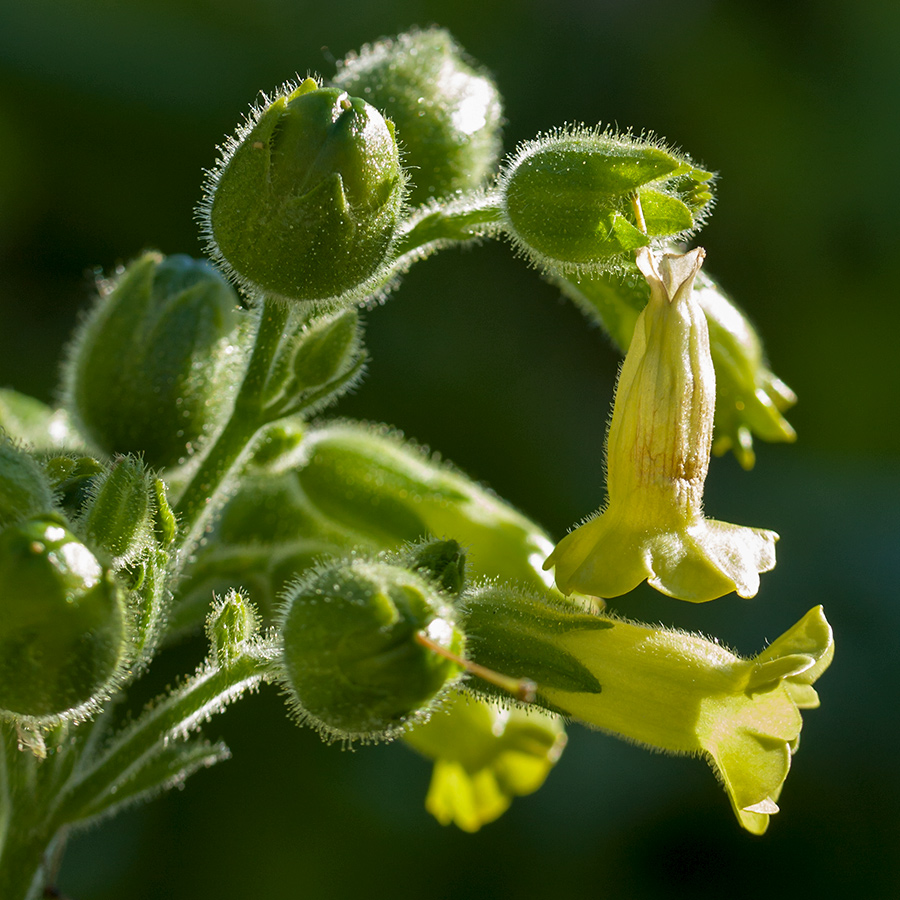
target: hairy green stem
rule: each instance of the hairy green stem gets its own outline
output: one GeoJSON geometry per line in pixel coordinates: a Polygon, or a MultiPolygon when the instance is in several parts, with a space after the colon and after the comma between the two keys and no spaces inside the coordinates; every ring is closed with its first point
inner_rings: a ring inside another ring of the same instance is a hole
{"type": "Polygon", "coordinates": [[[500,195],[488,193],[474,196],[467,196],[431,211],[412,216],[395,247],[399,259],[432,247],[468,241],[497,229],[501,222],[500,195]]]}
{"type": "Polygon", "coordinates": [[[266,298],[262,307],[259,326],[254,347],[243,382],[237,394],[230,418],[182,494],[174,510],[180,529],[178,543],[184,559],[200,539],[216,507],[215,499],[249,446],[258,430],[267,423],[264,409],[271,367],[276,356],[290,313],[289,306],[266,298]]]}
{"type": "Polygon", "coordinates": [[[133,724],[118,735],[109,748],[90,765],[77,774],[60,796],[53,812],[53,819],[60,826],[90,816],[93,807],[100,805],[105,797],[123,783],[171,741],[185,738],[213,715],[225,710],[229,704],[247,690],[253,688],[266,677],[267,659],[264,647],[257,647],[233,660],[228,666],[218,667],[208,664],[204,666],[182,686],[165,695],[133,724]]]}

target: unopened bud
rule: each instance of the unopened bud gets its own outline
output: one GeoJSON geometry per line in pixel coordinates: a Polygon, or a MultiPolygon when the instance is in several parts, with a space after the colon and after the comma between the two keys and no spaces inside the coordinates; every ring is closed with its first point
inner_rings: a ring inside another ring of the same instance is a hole
{"type": "Polygon", "coordinates": [[[322,88],[310,77],[296,87],[289,86],[263,109],[255,111],[252,122],[240,130],[209,180],[207,197],[200,210],[212,255],[245,286],[290,300],[323,300],[353,292],[379,271],[385,261],[403,201],[405,177],[400,165],[393,127],[375,108],[337,88],[322,88]]]}

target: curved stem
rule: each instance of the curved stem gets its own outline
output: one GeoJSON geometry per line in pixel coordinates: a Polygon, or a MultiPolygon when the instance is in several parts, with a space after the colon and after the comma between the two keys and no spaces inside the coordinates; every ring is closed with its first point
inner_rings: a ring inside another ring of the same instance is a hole
{"type": "Polygon", "coordinates": [[[399,259],[426,249],[444,244],[464,242],[496,230],[501,224],[500,196],[496,192],[460,198],[434,210],[415,214],[406,222],[395,249],[399,259]]]}

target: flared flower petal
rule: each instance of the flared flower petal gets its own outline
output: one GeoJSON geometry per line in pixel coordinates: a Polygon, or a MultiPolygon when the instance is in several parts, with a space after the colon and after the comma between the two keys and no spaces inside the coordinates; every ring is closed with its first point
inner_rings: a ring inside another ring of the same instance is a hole
{"type": "Polygon", "coordinates": [[[503,814],[516,796],[524,796],[537,790],[543,783],[565,747],[566,735],[560,718],[541,712],[512,709],[458,692],[445,709],[437,711],[428,722],[407,733],[403,739],[416,750],[435,761],[425,807],[442,825],[453,823],[466,832],[474,832],[503,814]]]}
{"type": "Polygon", "coordinates": [[[800,710],[819,705],[814,683],[830,664],[834,650],[832,631],[820,606],[814,609],[755,658],[746,659],[701,636],[599,615],[577,613],[539,599],[488,585],[469,597],[463,618],[474,660],[484,666],[501,669],[513,677],[532,677],[537,685],[537,699],[542,705],[614,735],[665,752],[705,756],[725,788],[740,825],[756,835],[765,832],[770,815],[778,811],[777,800],[799,742],[802,725],[800,710]]]}
{"type": "Polygon", "coordinates": [[[700,603],[734,591],[745,598],[758,592],[760,574],[775,565],[775,532],[705,519],[703,512],[703,495],[710,457],[716,390],[706,318],[692,295],[692,285],[703,261],[702,249],[680,256],[664,255],[659,272],[649,250],[638,253],[638,264],[651,287],[651,298],[639,319],[620,374],[607,442],[607,506],[602,512],[565,537],[546,561],[545,568],[555,567],[556,584],[565,594],[574,591],[605,598],[623,595],[645,580],[658,590],[673,597],[700,603]]]}

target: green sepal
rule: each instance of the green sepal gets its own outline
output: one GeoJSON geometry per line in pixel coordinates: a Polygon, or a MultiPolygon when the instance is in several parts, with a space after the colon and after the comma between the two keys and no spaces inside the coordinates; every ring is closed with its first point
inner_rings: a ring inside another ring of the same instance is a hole
{"type": "Polygon", "coordinates": [[[72,517],[77,517],[89,500],[92,487],[97,478],[105,475],[106,469],[100,461],[90,456],[67,455],[52,457],[44,462],[44,467],[60,506],[72,517]]]}
{"type": "Polygon", "coordinates": [[[653,139],[578,127],[554,132],[522,145],[502,171],[498,184],[505,221],[504,229],[518,249],[541,269],[579,274],[595,271],[622,271],[634,261],[630,252],[666,237],[687,237],[701,226],[710,204],[713,173],[695,167],[687,157],[653,139]]]}
{"type": "MultiPolygon", "coordinates": [[[[468,655],[472,660],[492,670],[514,678],[526,678],[536,682],[539,700],[543,690],[600,693],[602,686],[588,668],[575,656],[564,648],[558,638],[572,631],[604,630],[613,626],[609,620],[586,613],[574,611],[573,607],[524,594],[520,591],[489,584],[475,590],[466,596],[463,608],[463,623],[469,640],[468,655]]],[[[502,691],[482,682],[472,682],[472,688],[501,697],[508,697],[502,691]]]]}
{"type": "Polygon", "coordinates": [[[114,460],[108,471],[94,480],[90,489],[91,496],[79,520],[80,531],[89,544],[104,551],[115,568],[136,560],[156,543],[154,531],[158,493],[152,476],[139,457],[125,456],[114,460]]]}
{"type": "Polygon", "coordinates": [[[430,540],[413,546],[401,553],[398,557],[413,571],[418,572],[429,578],[451,597],[457,597],[461,592],[466,582],[466,553],[456,540],[430,540]]]}

